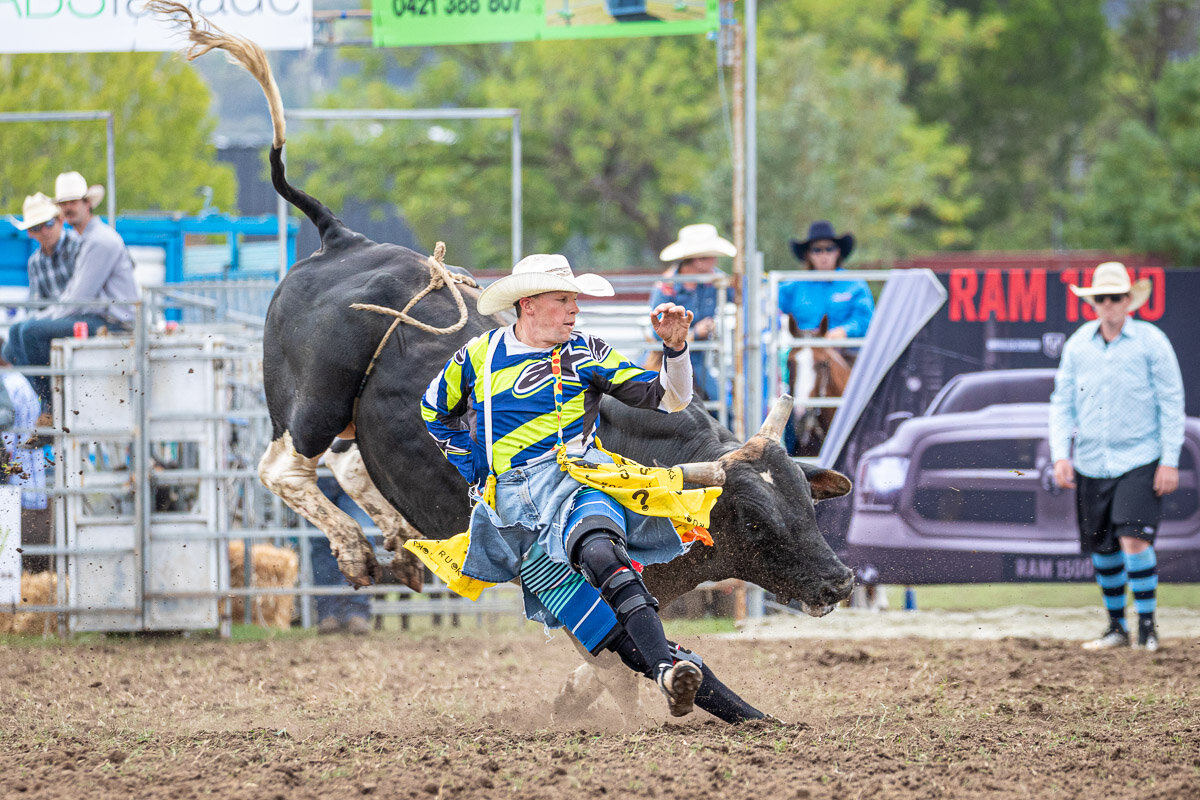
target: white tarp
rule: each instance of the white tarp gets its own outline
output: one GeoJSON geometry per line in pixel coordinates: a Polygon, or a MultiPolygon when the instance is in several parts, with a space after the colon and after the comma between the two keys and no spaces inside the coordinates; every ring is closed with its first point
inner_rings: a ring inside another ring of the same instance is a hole
{"type": "Polygon", "coordinates": [[[19,551],[21,544],[21,521],[20,490],[15,486],[0,485],[0,606],[16,604],[20,602],[21,557],[19,551]]]}
{"type": "MultiPolygon", "coordinates": [[[[175,51],[185,46],[185,40],[167,19],[144,11],[144,0],[0,0],[0,53],[116,52],[137,51],[175,51]]],[[[194,12],[198,11],[227,32],[247,37],[267,50],[288,50],[307,49],[312,46],[313,26],[312,0],[182,0],[194,12]]]]}
{"type": "Polygon", "coordinates": [[[868,329],[866,338],[843,395],[843,404],[836,413],[819,455],[818,464],[826,469],[832,467],[863,411],[886,374],[912,340],[945,302],[948,295],[932,271],[926,269],[897,270],[889,277],[868,329]]]}

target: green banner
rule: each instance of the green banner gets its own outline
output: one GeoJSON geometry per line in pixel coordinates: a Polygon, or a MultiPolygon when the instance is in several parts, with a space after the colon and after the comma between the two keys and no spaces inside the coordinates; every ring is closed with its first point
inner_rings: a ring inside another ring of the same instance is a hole
{"type": "Polygon", "coordinates": [[[714,31],[719,27],[718,0],[372,0],[373,22],[373,39],[375,46],[416,46],[521,41],[545,39],[602,38],[694,34],[714,31]]]}

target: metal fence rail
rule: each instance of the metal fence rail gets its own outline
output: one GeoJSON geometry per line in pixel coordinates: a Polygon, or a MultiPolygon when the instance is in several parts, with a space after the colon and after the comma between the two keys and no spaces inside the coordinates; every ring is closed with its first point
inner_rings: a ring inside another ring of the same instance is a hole
{"type": "MultiPolygon", "coordinates": [[[[251,621],[251,600],[282,595],[298,598],[301,625],[313,625],[312,597],[356,593],[350,586],[314,586],[308,540],[325,535],[308,525],[259,483],[256,463],[272,437],[263,388],[261,338],[266,307],[276,284],[272,281],[209,281],[145,288],[132,330],[92,338],[55,340],[51,367],[23,367],[19,373],[50,376],[54,395],[54,427],[13,431],[18,435],[39,433],[52,439],[53,485],[23,489],[50,495],[54,518],[53,543],[23,547],[24,556],[51,556],[57,579],[54,602],[16,606],[17,611],[57,614],[57,632],[216,629],[225,636],[231,634],[230,602],[235,597],[246,599],[243,621],[251,621]],[[298,550],[300,568],[296,586],[251,586],[254,541],[298,550]],[[242,540],[244,586],[230,586],[229,543],[242,540]]],[[[372,613],[452,619],[517,613],[522,605],[517,587],[496,587],[478,604],[453,595],[431,578],[420,594],[406,586],[386,584],[357,591],[370,597],[372,613]]],[[[379,552],[385,564],[392,554],[379,552]]]]}

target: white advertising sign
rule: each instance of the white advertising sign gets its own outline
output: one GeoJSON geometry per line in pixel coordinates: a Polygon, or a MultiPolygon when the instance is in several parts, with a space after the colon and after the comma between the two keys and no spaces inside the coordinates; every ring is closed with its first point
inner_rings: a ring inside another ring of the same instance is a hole
{"type": "MultiPolygon", "coordinates": [[[[170,21],[144,10],[144,0],[0,0],[0,53],[111,52],[136,51],[172,51],[185,47],[185,39],[170,21]]],[[[198,11],[227,32],[247,37],[267,50],[309,49],[312,45],[312,0],[181,0],[194,12],[198,11]]]]}
{"type": "Polygon", "coordinates": [[[0,487],[0,606],[20,603],[21,560],[18,550],[21,545],[21,521],[20,490],[15,487],[4,485],[0,487]]]}

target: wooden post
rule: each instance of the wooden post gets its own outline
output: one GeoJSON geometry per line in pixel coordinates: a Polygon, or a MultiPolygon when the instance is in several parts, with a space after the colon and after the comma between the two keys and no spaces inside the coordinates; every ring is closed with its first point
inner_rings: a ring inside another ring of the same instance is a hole
{"type": "Polygon", "coordinates": [[[732,203],[734,243],[737,249],[734,264],[732,282],[736,307],[734,367],[732,401],[735,412],[732,416],[732,429],[739,441],[744,441],[747,436],[745,414],[745,367],[744,358],[745,344],[749,333],[746,326],[747,318],[743,292],[746,270],[745,192],[746,187],[745,164],[745,92],[743,29],[740,25],[733,23],[732,68],[733,72],[732,141],[733,192],[732,203]]]}

